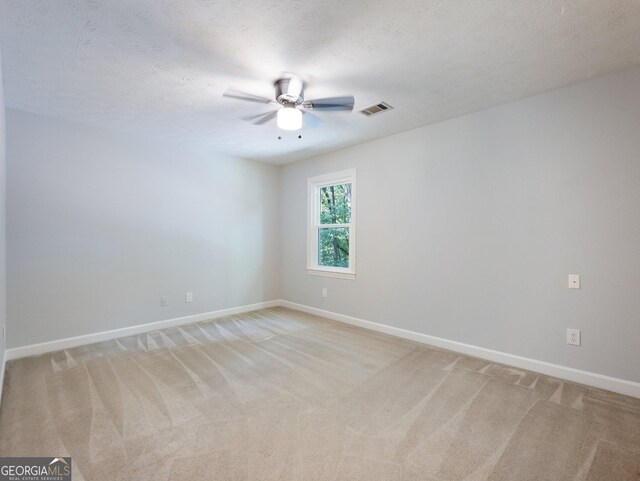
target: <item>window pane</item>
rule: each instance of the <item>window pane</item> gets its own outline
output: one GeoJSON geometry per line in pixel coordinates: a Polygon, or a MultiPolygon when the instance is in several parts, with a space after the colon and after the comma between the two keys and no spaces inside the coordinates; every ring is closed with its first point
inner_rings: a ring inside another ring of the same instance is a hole
{"type": "Polygon", "coordinates": [[[352,184],[350,183],[329,186],[320,188],[320,224],[339,224],[350,223],[351,215],[351,198],[352,184]]]}
{"type": "Polygon", "coordinates": [[[349,228],[341,228],[322,228],[318,229],[319,242],[318,245],[318,266],[342,267],[349,268],[349,228]]]}

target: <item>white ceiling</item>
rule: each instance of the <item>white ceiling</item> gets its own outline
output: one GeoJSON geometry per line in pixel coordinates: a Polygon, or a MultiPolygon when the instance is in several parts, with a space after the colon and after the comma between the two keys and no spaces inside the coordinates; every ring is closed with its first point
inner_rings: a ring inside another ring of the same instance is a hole
{"type": "Polygon", "coordinates": [[[0,38],[3,54],[6,102],[13,108],[142,135],[176,139],[242,157],[284,163],[464,114],[614,71],[640,65],[640,0],[368,0],[0,0],[2,20],[0,38]],[[275,124],[255,127],[240,118],[266,111],[270,107],[221,97],[229,86],[268,97],[273,95],[272,83],[282,71],[296,72],[308,80],[307,99],[353,93],[358,110],[383,100],[396,107],[392,112],[368,118],[358,113],[331,112],[318,114],[325,121],[321,127],[303,129],[301,141],[296,134],[285,134],[280,142],[275,124]]]}

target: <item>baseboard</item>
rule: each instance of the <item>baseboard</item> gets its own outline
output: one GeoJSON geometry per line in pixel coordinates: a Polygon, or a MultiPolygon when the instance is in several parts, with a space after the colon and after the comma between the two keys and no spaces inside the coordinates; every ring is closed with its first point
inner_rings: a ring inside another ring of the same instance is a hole
{"type": "Polygon", "coordinates": [[[11,360],[41,354],[98,342],[110,340],[121,337],[143,333],[222,317],[267,308],[279,306],[280,300],[273,300],[236,307],[218,310],[199,314],[164,320],[117,329],[73,337],[8,349],[5,352],[5,360],[11,360]]]}
{"type": "Polygon", "coordinates": [[[634,397],[640,398],[640,383],[612,377],[515,355],[454,341],[386,325],[284,300],[279,301],[280,306],[327,318],[333,320],[425,344],[500,363],[574,382],[634,397]]]}
{"type": "Polygon", "coordinates": [[[106,331],[13,348],[6,350],[0,373],[0,401],[6,361],[118,338],[222,317],[267,308],[281,306],[382,333],[492,361],[615,392],[622,394],[640,398],[640,383],[626,380],[497,351],[374,322],[284,300],[274,300],[154,322],[106,331]]]}

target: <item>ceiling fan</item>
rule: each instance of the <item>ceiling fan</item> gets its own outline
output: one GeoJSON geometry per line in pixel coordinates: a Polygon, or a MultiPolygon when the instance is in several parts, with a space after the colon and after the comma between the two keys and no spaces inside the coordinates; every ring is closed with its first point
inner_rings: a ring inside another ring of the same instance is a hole
{"type": "Polygon", "coordinates": [[[244,119],[250,121],[255,125],[261,125],[277,117],[277,126],[284,130],[298,130],[302,127],[303,115],[310,123],[315,124],[319,123],[319,119],[310,112],[310,110],[331,111],[352,111],[354,104],[354,96],[335,97],[310,100],[304,100],[304,92],[305,84],[303,80],[296,75],[291,74],[277,80],[274,84],[275,92],[274,99],[259,96],[235,90],[228,90],[222,96],[257,103],[278,105],[277,109],[269,112],[246,118],[244,119]]]}

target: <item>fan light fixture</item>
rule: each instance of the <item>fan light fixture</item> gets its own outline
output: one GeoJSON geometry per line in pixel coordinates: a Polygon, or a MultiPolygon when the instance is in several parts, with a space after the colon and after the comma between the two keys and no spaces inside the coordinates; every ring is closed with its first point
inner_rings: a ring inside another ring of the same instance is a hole
{"type": "Polygon", "coordinates": [[[354,96],[333,97],[310,100],[305,100],[304,95],[305,83],[300,77],[294,74],[288,74],[274,82],[274,98],[264,97],[232,89],[226,91],[222,96],[249,102],[277,106],[273,110],[249,117],[243,118],[255,125],[263,125],[277,117],[277,125],[279,129],[290,131],[302,129],[303,117],[312,126],[316,126],[322,121],[310,111],[339,111],[352,112],[354,105],[354,96]]]}
{"type": "Polygon", "coordinates": [[[302,125],[302,112],[294,107],[285,107],[277,110],[277,125],[280,129],[292,131],[301,129],[302,125]]]}

